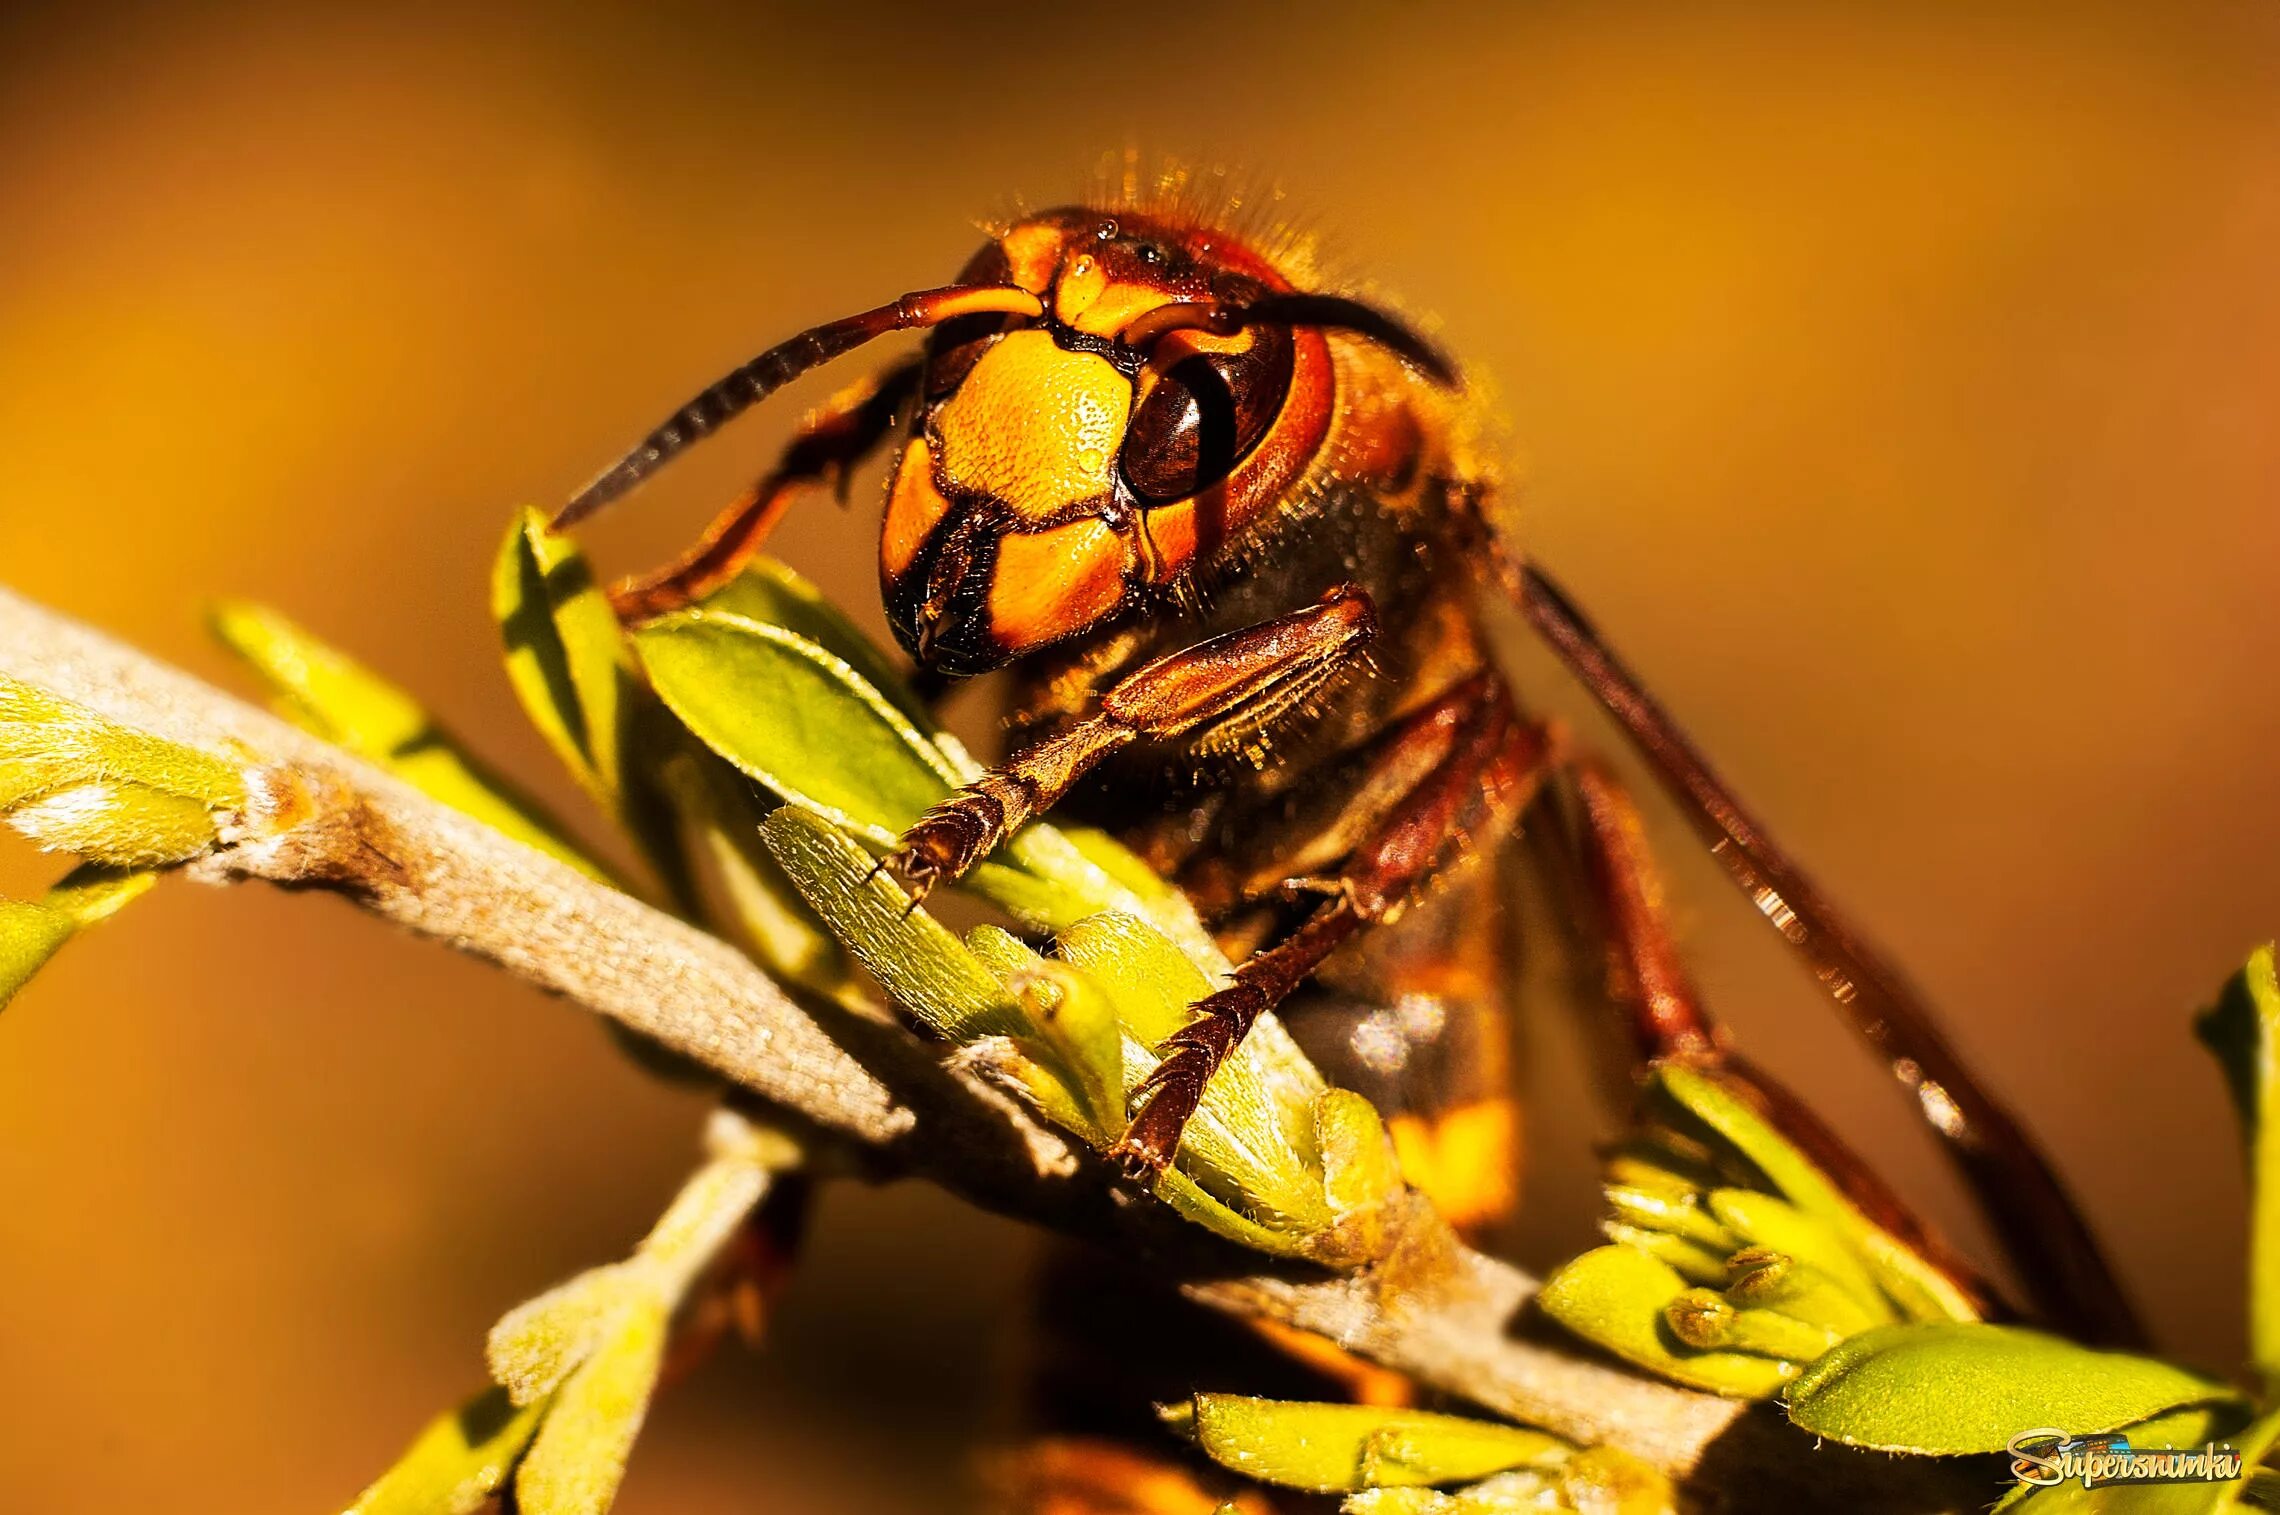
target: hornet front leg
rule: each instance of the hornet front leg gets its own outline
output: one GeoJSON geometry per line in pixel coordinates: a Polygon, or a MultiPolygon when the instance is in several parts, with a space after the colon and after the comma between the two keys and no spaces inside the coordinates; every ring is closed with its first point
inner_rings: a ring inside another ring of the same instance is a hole
{"type": "Polygon", "coordinates": [[[1377,629],[1375,609],[1365,591],[1343,584],[1306,609],[1219,636],[1149,662],[1103,694],[1099,711],[991,771],[925,812],[885,861],[922,900],[935,884],[962,876],[1027,821],[1051,806],[1105,757],[1136,742],[1173,740],[1215,722],[1246,719],[1271,720],[1358,666],[1377,629]]]}

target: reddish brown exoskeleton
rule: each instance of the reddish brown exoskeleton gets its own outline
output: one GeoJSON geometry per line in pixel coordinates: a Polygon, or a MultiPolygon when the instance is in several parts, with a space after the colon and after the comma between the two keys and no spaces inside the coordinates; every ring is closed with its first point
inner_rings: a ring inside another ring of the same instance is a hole
{"type": "MultiPolygon", "coordinates": [[[[1513,1194],[1500,874],[1519,815],[1561,766],[1557,734],[1524,713],[1490,659],[1484,605],[1513,599],[1634,738],[1728,868],[1932,1112],[2019,1256],[2061,1281],[2064,1308],[2125,1338],[2129,1312],[2035,1150],[1962,1068],[1909,992],[1770,842],[1560,592],[1514,550],[1464,385],[1435,347],[1387,310],[1317,287],[1304,256],[1200,213],[1120,202],[1023,216],[982,247],[956,282],[802,332],[711,385],[571,500],[557,524],[580,520],[782,385],[878,337],[925,328],[926,347],[810,416],[779,461],[680,561],[614,592],[621,616],[636,621],[686,606],[735,576],[794,497],[893,445],[879,554],[888,621],[922,671],[950,678],[1007,669],[1015,678],[1017,754],[919,820],[888,860],[918,895],[967,871],[1027,820],[1057,806],[1116,831],[1189,892],[1241,965],[1164,1046],[1118,1151],[1135,1170],[1163,1167],[1212,1074],[1265,1010],[1305,993],[1341,1031],[1340,1076],[1371,1072],[1409,1174],[1460,1224],[1494,1220],[1513,1194]]],[[[1603,771],[1563,779],[1643,1056],[1721,1059],[1717,1036],[1673,967],[1630,807],[1603,771]]]]}
{"type": "MultiPolygon", "coordinates": [[[[1065,209],[1023,219],[981,250],[957,282],[799,335],[707,389],[565,507],[561,524],[580,519],[788,380],[880,334],[931,327],[927,349],[809,419],[780,464],[679,563],[617,591],[620,613],[639,620],[686,605],[734,575],[799,488],[834,478],[898,434],[880,548],[881,584],[893,630],[921,668],[956,677],[1014,668],[1020,753],[921,819],[890,861],[917,893],[970,869],[1024,821],[1054,806],[1074,806],[1133,840],[1255,951],[1164,1052],[1120,1150],[1137,1167],[1167,1162],[1208,1078],[1261,1013],[1321,974],[1329,990],[1408,1022],[1357,1028],[1381,1066],[1430,1041],[1502,1089],[1495,848],[1467,842],[1508,834],[1547,759],[1547,732],[1521,716],[1490,662],[1474,604],[1486,588],[1488,478],[1470,450],[1471,419],[1452,367],[1418,334],[1379,308],[1305,287],[1297,268],[1204,221],[1130,210],[1065,209]],[[1425,880],[1464,853],[1477,854],[1424,911],[1408,911],[1425,880]],[[1370,929],[1370,952],[1337,950],[1370,929]]],[[[1484,1101],[1466,1145],[1489,1153],[1509,1145],[1509,1112],[1484,1101]]]]}

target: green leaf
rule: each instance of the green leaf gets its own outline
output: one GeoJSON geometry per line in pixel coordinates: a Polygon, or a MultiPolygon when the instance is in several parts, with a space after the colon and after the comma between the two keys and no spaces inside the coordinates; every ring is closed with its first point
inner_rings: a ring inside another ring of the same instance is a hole
{"type": "Polygon", "coordinates": [[[543,1401],[517,1409],[503,1389],[493,1386],[430,1424],[396,1463],[355,1500],[346,1515],[473,1515],[499,1490],[536,1431],[547,1406],[543,1401]]]}
{"type": "Polygon", "coordinates": [[[1366,1098],[1351,1091],[1332,1089],[1317,1099],[1315,1110],[1315,1146],[1322,1168],[1324,1194],[1335,1219],[1319,1236],[1312,1255],[1334,1266],[1355,1266],[1384,1255],[1392,1240],[1388,1206],[1403,1192],[1404,1184],[1393,1142],[1378,1111],[1366,1098]]]}
{"type": "Polygon", "coordinates": [[[1607,1151],[1603,1167],[1606,1182],[1636,1187],[1710,1191],[1737,1180],[1758,1177],[1738,1155],[1722,1154],[1699,1140],[1654,1119],[1651,1104],[1641,1125],[1607,1151]]]}
{"type": "Polygon", "coordinates": [[[244,777],[236,766],[194,749],[118,725],[86,708],[6,675],[0,675],[0,760],[25,766],[8,770],[14,775],[44,777],[45,783],[0,792],[0,805],[14,805],[62,784],[105,778],[131,781],[153,789],[200,800],[215,808],[238,808],[245,803],[244,777]]]}
{"type": "Polygon", "coordinates": [[[607,872],[566,839],[565,830],[532,800],[474,756],[413,697],[271,608],[243,602],[224,602],[211,611],[212,632],[266,684],[280,713],[298,726],[377,765],[423,793],[601,881],[612,882],[607,872]]]}
{"type": "Polygon", "coordinates": [[[0,1006],[5,1006],[76,933],[79,925],[69,914],[40,903],[0,899],[0,1006]]]}
{"type": "MultiPolygon", "coordinates": [[[[789,803],[816,814],[883,853],[932,805],[976,772],[951,755],[843,658],[789,629],[744,617],[701,610],[660,618],[635,632],[635,645],[659,697],[691,734],[726,761],[789,803]]],[[[1001,905],[1026,922],[1050,930],[1098,909],[1100,902],[997,861],[983,861],[961,886],[1001,905]]]]}
{"type": "MultiPolygon", "coordinates": [[[[1101,899],[1100,909],[1121,910],[1141,917],[1175,944],[1208,975],[1228,972],[1232,967],[1182,891],[1163,880],[1137,856],[1106,833],[1090,827],[1033,828],[1016,842],[1017,849],[1042,830],[1051,829],[1069,855],[1098,872],[1125,900],[1114,899],[1106,889],[1087,892],[1101,899]]],[[[1070,869],[1053,856],[1032,856],[1033,866],[1051,865],[1052,876],[1066,879],[1070,869]]],[[[1283,1035],[1278,1024],[1270,1035],[1283,1035]]]]}
{"type": "Polygon", "coordinates": [[[123,871],[88,863],[73,870],[49,890],[42,903],[48,908],[67,914],[81,929],[102,922],[155,885],[158,876],[149,872],[123,871]]]}
{"type": "Polygon", "coordinates": [[[1753,1163],[1777,1191],[1804,1213],[1832,1226],[1858,1254],[1885,1293],[1911,1319],[1972,1321],[1977,1315],[1969,1299],[1952,1281],[1866,1217],[1819,1169],[1743,1101],[1710,1076],[1671,1064],[1656,1069],[1656,1085],[1753,1163]]]}
{"type": "Polygon", "coordinates": [[[582,554],[569,539],[552,533],[540,513],[525,509],[511,526],[493,572],[492,607],[506,640],[508,676],[526,712],[568,768],[607,809],[619,808],[624,731],[621,718],[628,668],[623,635],[615,615],[582,554]]]}
{"type": "Polygon", "coordinates": [[[1627,1246],[1615,1245],[1590,1250],[1553,1273],[1537,1296],[1543,1313],[1578,1335],[1621,1358],[1678,1383],[1735,1398],[1758,1399],[1773,1394],[1798,1371],[1792,1363],[1748,1352],[1692,1349],[1671,1333],[1666,1313],[1689,1289],[1688,1281],[1666,1263],[1627,1246]]]}
{"type": "Polygon", "coordinates": [[[242,810],[248,800],[244,776],[237,767],[205,753],[114,724],[85,708],[6,676],[0,676],[0,808],[13,826],[43,848],[75,852],[91,861],[132,869],[181,862],[215,845],[223,818],[242,810]]]}
{"type": "Polygon", "coordinates": [[[1771,1249],[1753,1247],[1734,1254],[1729,1260],[1731,1276],[1724,1296],[1736,1305],[1773,1311],[1833,1332],[1843,1338],[1891,1321],[1889,1312],[1873,1315],[1852,1291],[1815,1266],[1771,1249]]]}
{"type": "Polygon", "coordinates": [[[868,999],[868,990],[859,984],[851,957],[806,903],[762,840],[760,826],[772,804],[725,763],[693,742],[663,763],[659,777],[674,807],[688,826],[696,849],[708,861],[722,897],[720,904],[743,933],[742,945],[773,977],[851,1007],[868,999]]]}
{"type": "MultiPolygon", "coordinates": [[[[1270,1024],[1264,1017],[1213,1078],[1180,1143],[1180,1160],[1203,1187],[1227,1203],[1279,1229],[1318,1232],[1334,1219],[1314,1161],[1314,1105],[1321,1089],[1284,1088],[1298,1076],[1269,1074],[1272,1040],[1259,1036],[1270,1024]]],[[[1185,955],[1145,923],[1132,916],[1106,912],[1081,922],[1058,939],[1056,955],[1085,973],[1110,997],[1126,1034],[1126,1088],[1134,1088],[1160,1061],[1153,1049],[1192,1018],[1192,1004],[1210,994],[1213,985],[1185,955]]],[[[1312,1075],[1312,1067],[1294,1054],[1287,1067],[1312,1075]]]]}
{"type": "MultiPolygon", "coordinates": [[[[2244,1436],[2254,1436],[2253,1416],[2247,1405],[2235,1399],[2218,1403],[2181,1408],[2123,1428],[2135,1443],[2156,1447],[2181,1448],[2202,1446],[2213,1440],[2228,1439],[2238,1446],[2244,1436]]],[[[2280,1418],[2272,1423],[2280,1427],[2280,1418]]]]}
{"type": "Polygon", "coordinates": [[[1112,1003],[1088,976],[1035,954],[1011,935],[995,927],[981,927],[968,935],[968,948],[999,977],[1022,1011],[1029,1032],[1019,1039],[1069,1090],[1082,1114],[1087,1139],[1102,1149],[1116,1141],[1127,1124],[1122,1030],[1112,1003]]]}
{"type": "Polygon", "coordinates": [[[964,779],[951,760],[847,662],[790,630],[746,617],[693,610],[662,618],[637,630],[634,643],[660,697],[691,732],[721,756],[789,802],[864,836],[883,850],[964,779]]]}
{"type": "Polygon", "coordinates": [[[1665,1310],[1665,1320],[1671,1332],[1683,1345],[1698,1350],[1714,1349],[1743,1352],[1792,1363],[1809,1362],[1842,1340],[1840,1333],[1775,1310],[1745,1307],[1716,1290],[1697,1288],[1681,1292],[1665,1310]]]}
{"type": "Polygon", "coordinates": [[[156,875],[146,871],[122,871],[97,864],[83,864],[52,888],[39,903],[0,899],[0,1007],[5,1007],[35,974],[80,931],[105,919],[156,883],[156,875]]]}
{"type": "MultiPolygon", "coordinates": [[[[2019,1485],[1992,1509],[2002,1515],[2205,1515],[2244,1507],[2234,1497],[2235,1491],[2244,1486],[2246,1479],[2235,1483],[2188,1483],[2084,1486],[2079,1480],[2049,1487],[2019,1485]]],[[[2261,1504],[2252,1508],[2270,1508],[2261,1504]]]]}
{"type": "Polygon", "coordinates": [[[721,1111],[708,1127],[707,1144],[714,1155],[692,1175],[628,1261],[590,1270],[508,1313],[492,1331],[487,1350],[493,1374],[518,1403],[546,1402],[550,1407],[516,1479],[517,1506],[526,1515],[600,1515],[611,1503],[655,1385],[671,1320],[695,1281],[763,1198],[774,1173],[803,1160],[799,1146],[773,1130],[721,1111]]]}
{"type": "Polygon", "coordinates": [[[1677,1236],[1720,1256],[1738,1249],[1742,1243],[1703,1207],[1701,1195],[1694,1191],[1641,1188],[1608,1184],[1603,1194],[1618,1222],[1677,1236]]]}
{"type": "MultiPolygon", "coordinates": [[[[720,757],[789,803],[814,812],[883,854],[932,805],[981,772],[947,736],[925,730],[845,657],[787,627],[708,608],[661,618],[635,631],[634,642],[658,696],[690,732],[720,757]]],[[[960,888],[989,900],[1036,929],[1061,930],[1105,908],[1144,910],[1147,904],[1050,826],[1031,824],[961,881],[960,888]]],[[[1168,910],[1166,916],[1204,938],[1190,911],[1183,924],[1168,910]]]]}
{"type": "Polygon", "coordinates": [[[1665,1232],[1610,1221],[1602,1223],[1601,1230],[1608,1240],[1646,1253],[1660,1260],[1693,1284],[1714,1287],[1723,1286],[1728,1275],[1724,1253],[1707,1248],[1696,1242],[1665,1232]]]}
{"type": "Polygon", "coordinates": [[[515,1500],[520,1515],[604,1515],[614,1499],[655,1388],[667,1337],[671,1306],[665,1298],[653,1296],[619,1314],[613,1335],[567,1379],[555,1396],[515,1476],[515,1500]]]}
{"type": "MultiPolygon", "coordinates": [[[[1056,956],[1095,973],[1112,995],[1129,981],[1137,992],[1119,998],[1119,1015],[1144,1049],[1153,1047],[1192,1018],[1192,1000],[1182,996],[1202,997],[1233,970],[1215,950],[1205,957],[1188,950],[1175,934],[1158,929],[1153,918],[1118,906],[1090,915],[1057,936],[1056,956]]],[[[1276,1016],[1263,1014],[1237,1049],[1236,1058],[1252,1067],[1285,1128],[1312,1130],[1315,1102],[1328,1086],[1276,1016]]],[[[1156,1065],[1151,1053],[1133,1075],[1135,1080],[1156,1065]]]]}
{"type": "Polygon", "coordinates": [[[742,1130],[737,1151],[718,1156],[700,1167],[686,1182],[637,1249],[638,1257],[661,1294],[676,1302],[763,1199],[775,1171],[797,1162],[800,1150],[782,1136],[739,1120],[732,1129],[742,1130]]]}
{"type": "Polygon", "coordinates": [[[1710,1191],[1706,1202],[1713,1217],[1747,1243],[1787,1256],[1829,1278],[1870,1316],[1866,1324],[1886,1324],[1895,1317],[1891,1305],[1860,1257],[1831,1226],[1775,1196],[1752,1190],[1724,1188],[1710,1191]]]}
{"type": "MultiPolygon", "coordinates": [[[[1140,913],[1208,971],[1223,971],[1228,966],[1185,895],[1161,879],[1126,848],[1095,829],[1030,826],[1007,846],[1009,861],[1083,901],[1076,913],[1044,920],[1048,929],[1103,908],[1140,913]]],[[[779,562],[761,558],[750,570],[704,601],[699,608],[779,626],[844,662],[860,682],[868,684],[948,757],[957,784],[970,781],[982,771],[956,739],[940,729],[888,657],[809,582],[779,562]]],[[[1005,902],[1004,893],[1019,886],[1013,877],[994,879],[985,871],[981,883],[995,886],[993,897],[1026,918],[1042,919],[1048,912],[1005,902]]]]}
{"type": "MultiPolygon", "coordinates": [[[[1051,1059],[1050,1036],[985,961],[938,924],[826,819],[787,805],[764,822],[762,836],[797,888],[905,1011],[952,1042],[966,1047],[990,1037],[1006,1037],[1051,1059]]],[[[1320,1182],[1279,1126],[1254,1070],[1237,1058],[1212,1082],[1174,1167],[1159,1177],[1156,1195],[1184,1215],[1232,1240],[1283,1256],[1307,1255],[1308,1239],[1332,1220],[1320,1182]]],[[[1122,1089],[1128,1092],[1154,1065],[1155,1057],[1134,1035],[1135,1024],[1158,1026],[1181,1016],[1201,977],[1178,951],[1137,921],[1104,918],[1083,924],[1062,943],[1068,962],[1114,1010],[1122,1035],[1122,1089]]],[[[1044,1102],[1047,1115],[1088,1138],[1098,1126],[1076,1089],[1085,1076],[1072,1069],[1044,1102]]],[[[986,949],[1001,967],[1021,961],[1001,944],[986,949]]]]}
{"type": "Polygon", "coordinates": [[[1317,1259],[1316,1232],[1296,1227],[1278,1217],[1273,1225],[1265,1224],[1219,1198],[1176,1163],[1159,1173],[1152,1195],[1188,1221],[1226,1239],[1273,1257],[1317,1259]]]}
{"type": "Polygon", "coordinates": [[[644,1290],[647,1282],[630,1263],[614,1263],[592,1268],[520,1304],[499,1319],[486,1338],[486,1362],[493,1381],[505,1388],[516,1405],[531,1405],[551,1396],[612,1332],[630,1297],[644,1290]]]}
{"type": "Polygon", "coordinates": [[[1333,1209],[1341,1214],[1377,1208],[1401,1193],[1402,1182],[1398,1161],[1384,1123],[1375,1107],[1364,1097],[1351,1091],[1335,1089],[1326,1091],[1315,1104],[1316,1144],[1324,1165],[1326,1191],[1333,1209]]]}
{"type": "Polygon", "coordinates": [[[218,835],[210,807],[200,799],[130,782],[102,781],[58,789],[14,811],[10,823],[44,849],[69,852],[122,867],[151,867],[185,860],[211,847],[218,835]]]}
{"type": "Polygon", "coordinates": [[[2080,1435],[2110,1430],[2184,1406],[2220,1402],[2237,1397],[2225,1386],[2152,1359],[2091,1349],[2023,1328],[1972,1322],[1935,1322],[1884,1326],[1850,1338],[1810,1366],[1783,1395],[1791,1419],[1810,1432],[1850,1445],[1929,1455],[1958,1455],[1999,1451],[2022,1430],[2049,1425],[2080,1435]]]}
{"type": "Polygon", "coordinates": [[[2223,1066],[2242,1127],[2251,1194],[2248,1257],[2249,1358],[2268,1382],[2280,1377],[2280,976],[2276,976],[2274,945],[2259,948],[2225,986],[2216,1004],[2199,1019],[2195,1029],[2223,1066]]]}
{"type": "Polygon", "coordinates": [[[1315,1492],[1351,1492],[1374,1487],[1412,1487],[1468,1482],[1513,1468],[1556,1466],[1573,1454],[1572,1446],[1544,1433],[1520,1427],[1445,1414],[1370,1406],[1270,1400],[1223,1394],[1197,1394],[1189,1414],[1174,1417],[1174,1426],[1192,1435],[1199,1448],[1218,1463],[1258,1481],[1315,1492]]]}
{"type": "Polygon", "coordinates": [[[574,542],[550,532],[542,516],[525,509],[511,526],[493,574],[493,609],[506,643],[508,677],[526,714],[581,785],[639,847],[677,911],[692,916],[700,910],[689,862],[659,771],[686,742],[680,730],[639,680],[632,652],[609,601],[574,542]]]}
{"type": "Polygon", "coordinates": [[[858,677],[887,698],[916,728],[930,727],[932,718],[894,666],[893,662],[810,582],[777,560],[760,558],[736,579],[706,598],[698,609],[780,626],[814,644],[846,663],[858,677]]]}
{"type": "Polygon", "coordinates": [[[515,1481],[518,1510],[600,1514],[611,1502],[655,1384],[672,1318],[694,1281],[763,1197],[773,1174],[801,1163],[803,1150],[786,1135],[723,1109],[715,1112],[706,1131],[710,1159],[698,1169],[629,1259],[587,1271],[507,1313],[490,1332],[486,1353],[498,1387],[432,1425],[401,1462],[363,1495],[349,1515],[468,1515],[498,1491],[528,1445],[515,1481]]]}
{"type": "Polygon", "coordinates": [[[810,811],[787,804],[770,815],[762,827],[763,840],[804,898],[851,949],[901,1008],[945,1039],[962,1044],[987,1035],[1013,1035],[1025,1028],[1021,1011],[996,977],[926,911],[910,909],[907,895],[832,823],[810,811]]]}
{"type": "MultiPolygon", "coordinates": [[[[1123,1096],[1156,1065],[1153,1047],[1185,1022],[1227,963],[1183,899],[1107,838],[1087,833],[1080,842],[1044,824],[1029,825],[963,883],[1031,927],[1059,932],[1061,957],[1084,976],[1064,981],[974,939],[998,975],[912,904],[852,838],[884,853],[931,806],[980,772],[952,739],[934,730],[877,653],[797,579],[772,568],[748,577],[694,610],[654,621],[633,633],[638,655],[663,703],[708,750],[788,802],[761,826],[762,840],[795,889],[909,1015],[966,1048],[992,1035],[1013,1038],[1010,1052],[990,1051],[987,1067],[1021,1087],[1049,1118],[1101,1145],[1124,1125],[1123,1096]],[[1114,1060],[1090,998],[1106,994],[1120,1045],[1114,1060]],[[1074,1006],[1082,1025],[1054,1024],[1052,1006],[1074,1006]],[[1030,969],[1017,994],[996,979],[1030,969]]],[[[1208,1091],[1180,1158],[1188,1172],[1158,1189],[1168,1204],[1248,1244],[1263,1225],[1287,1254],[1291,1235],[1314,1235],[1330,1253],[1357,1243],[1326,1230],[1334,1215],[1313,1162],[1319,1077],[1278,1022],[1265,1016],[1208,1091]]]]}

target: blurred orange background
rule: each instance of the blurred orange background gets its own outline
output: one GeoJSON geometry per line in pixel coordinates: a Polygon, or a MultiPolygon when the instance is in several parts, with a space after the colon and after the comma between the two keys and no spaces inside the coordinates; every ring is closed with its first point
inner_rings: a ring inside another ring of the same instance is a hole
{"type": "MultiPolygon", "coordinates": [[[[1572,583],[1742,789],[1945,1008],[1955,1037],[2055,1150],[2167,1347],[2221,1372],[2237,1364],[2242,1231],[2237,1144],[2214,1067],[2187,1035],[2187,1015],[2280,917],[2279,622],[2280,8],[2240,5],[1221,7],[633,7],[12,7],[0,21],[0,580],[218,678],[198,610],[221,592],[272,601],[414,687],[475,744],[572,804],[506,693],[484,604],[484,574],[510,505],[553,502],[701,382],[791,330],[948,277],[977,241],[973,216],[1064,198],[1124,143],[1271,175],[1330,236],[1341,266],[1381,279],[1497,385],[1538,552],[1572,583]]],[[[171,885],[71,952],[0,1023],[0,1506],[29,1511],[302,1512],[337,1508],[480,1374],[480,1334],[503,1307],[630,1244],[691,1160],[702,1101],[636,1073],[583,1016],[332,901],[171,885]]],[[[620,1509],[928,1511],[968,1501],[967,1452],[1001,1430],[1028,1239],[909,1185],[829,1195],[806,1270],[764,1355],[726,1354],[658,1406],[620,1509]]],[[[1965,1242],[1984,1239],[1902,1099],[1658,806],[1701,976],[1747,1046],[1821,1105],[1965,1242]]],[[[701,453],[591,539],[618,568],[660,558],[763,460],[806,394],[701,453]]],[[[1543,1266],[1588,1235],[1593,1186],[1564,1027],[1544,1027],[1530,1261],[1543,1266]]],[[[819,501],[784,532],[784,553],[877,624],[869,489],[847,516],[819,501]]],[[[54,870],[9,842],[0,887],[24,893],[54,870]]],[[[1533,693],[1606,735],[1540,661],[1533,693]]]]}

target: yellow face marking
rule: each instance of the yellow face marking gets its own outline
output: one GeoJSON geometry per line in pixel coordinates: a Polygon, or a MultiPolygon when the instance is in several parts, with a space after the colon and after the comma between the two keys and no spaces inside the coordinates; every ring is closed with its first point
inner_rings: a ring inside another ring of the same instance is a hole
{"type": "Polygon", "coordinates": [[[1131,403],[1131,387],[1109,362],[1095,354],[1065,352],[1043,331],[1010,332],[984,355],[936,415],[944,478],[955,487],[994,496],[1027,520],[1041,520],[1070,505],[1108,494],[1131,403]]]}
{"type": "Polygon", "coordinates": [[[1030,224],[1015,227],[1000,240],[1000,248],[1008,263],[1013,283],[1041,295],[1048,289],[1060,256],[1064,234],[1059,228],[1046,224],[1030,224]]]}
{"type": "Polygon", "coordinates": [[[1093,625],[1122,603],[1129,553],[1123,540],[1098,519],[1084,519],[1040,532],[1014,532],[1001,537],[988,600],[991,631],[1001,647],[1016,652],[1045,644],[1093,625]]]}
{"type": "Polygon", "coordinates": [[[1053,292],[1055,316],[1065,325],[1077,326],[1085,312],[1107,287],[1107,275],[1098,258],[1089,253],[1077,253],[1060,271],[1058,283],[1053,292]]]}
{"type": "Polygon", "coordinates": [[[881,539],[881,564],[887,579],[899,578],[910,566],[927,536],[948,511],[949,504],[934,486],[931,455],[924,440],[913,440],[907,447],[888,497],[881,539]]]}
{"type": "Polygon", "coordinates": [[[1081,253],[1067,261],[1053,294],[1054,314],[1061,323],[1095,336],[1114,338],[1136,318],[1169,302],[1170,298],[1161,287],[1145,283],[1112,281],[1098,259],[1089,253],[1081,253]]]}

